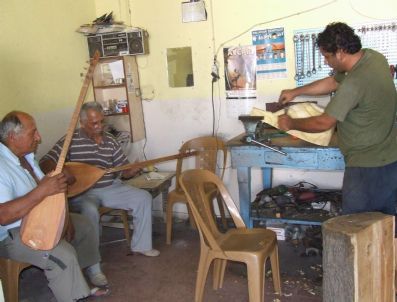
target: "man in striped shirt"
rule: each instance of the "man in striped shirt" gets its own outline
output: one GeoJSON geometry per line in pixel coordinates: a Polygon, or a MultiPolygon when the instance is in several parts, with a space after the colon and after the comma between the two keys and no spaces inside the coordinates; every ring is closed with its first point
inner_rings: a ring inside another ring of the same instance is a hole
{"type": "MultiPolygon", "coordinates": [[[[134,230],[131,242],[131,251],[148,256],[158,256],[160,252],[152,248],[152,196],[146,191],[122,183],[120,177],[129,178],[137,174],[140,169],[133,168],[117,173],[107,173],[87,191],[69,201],[71,210],[79,212],[92,220],[95,224],[98,237],[100,233],[98,206],[132,211],[134,230]]],[[[112,135],[104,131],[104,116],[102,106],[96,102],[88,102],[83,105],[80,114],[80,128],[74,131],[72,139],[66,160],[72,162],[80,162],[92,165],[102,169],[106,169],[128,164],[128,161],[119,144],[112,135]]],[[[54,146],[40,161],[40,165],[44,172],[48,173],[54,169],[60,155],[64,141],[64,136],[54,146]]]]}

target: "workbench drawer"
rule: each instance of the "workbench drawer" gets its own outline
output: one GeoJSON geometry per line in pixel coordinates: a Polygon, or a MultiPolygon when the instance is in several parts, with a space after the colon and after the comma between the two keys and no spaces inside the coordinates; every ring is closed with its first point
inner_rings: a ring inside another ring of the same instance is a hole
{"type": "Polygon", "coordinates": [[[266,152],[264,156],[265,165],[277,167],[277,166],[289,168],[303,168],[310,169],[318,167],[318,154],[314,152],[299,152],[289,153],[285,156],[281,154],[274,152],[266,152]]]}

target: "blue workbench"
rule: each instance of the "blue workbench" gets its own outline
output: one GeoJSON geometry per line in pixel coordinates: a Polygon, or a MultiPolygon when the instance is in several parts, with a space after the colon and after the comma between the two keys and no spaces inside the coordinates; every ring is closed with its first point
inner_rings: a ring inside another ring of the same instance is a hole
{"type": "MultiPolygon", "coordinates": [[[[231,152],[231,163],[233,168],[237,169],[237,173],[240,205],[240,213],[244,221],[248,227],[253,227],[253,220],[251,216],[250,206],[251,202],[251,167],[261,167],[263,174],[263,189],[272,188],[272,172],[273,168],[285,168],[328,171],[339,171],[344,170],[344,163],[343,156],[337,146],[336,137],[333,137],[329,146],[325,147],[315,145],[293,137],[289,135],[282,137],[278,137],[272,138],[272,144],[281,147],[281,150],[288,154],[285,156],[264,147],[243,142],[244,133],[226,142],[231,152]]],[[[293,224],[298,222],[290,221],[293,224]]]]}

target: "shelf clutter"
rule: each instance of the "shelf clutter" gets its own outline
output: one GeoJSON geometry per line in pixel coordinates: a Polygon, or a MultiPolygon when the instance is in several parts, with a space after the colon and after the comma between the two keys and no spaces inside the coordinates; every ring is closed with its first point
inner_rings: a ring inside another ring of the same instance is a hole
{"type": "Polygon", "coordinates": [[[126,131],[130,133],[130,141],[135,142],[145,138],[145,129],[144,124],[142,103],[140,89],[138,69],[135,56],[126,55],[106,58],[101,58],[94,72],[93,79],[94,100],[103,106],[108,124],[111,124],[120,131],[126,131]]]}
{"type": "Polygon", "coordinates": [[[92,23],[86,24],[81,25],[76,31],[85,35],[89,35],[114,32],[119,32],[124,30],[128,27],[121,21],[115,21],[113,18],[113,12],[109,12],[111,13],[106,13],[92,21],[92,23]]]}

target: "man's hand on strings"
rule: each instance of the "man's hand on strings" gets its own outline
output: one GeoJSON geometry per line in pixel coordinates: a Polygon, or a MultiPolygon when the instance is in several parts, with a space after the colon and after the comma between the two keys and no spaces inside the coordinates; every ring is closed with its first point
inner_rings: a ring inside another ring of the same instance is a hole
{"type": "Polygon", "coordinates": [[[70,171],[67,166],[65,166],[62,172],[63,172],[67,179],[67,183],[68,185],[72,185],[76,182],[76,178],[75,177],[70,171]]]}
{"type": "Polygon", "coordinates": [[[37,189],[41,191],[43,194],[43,196],[49,196],[60,193],[65,193],[67,189],[67,180],[66,176],[62,173],[52,176],[53,173],[50,173],[44,177],[40,182],[38,185],[37,189]]]}

